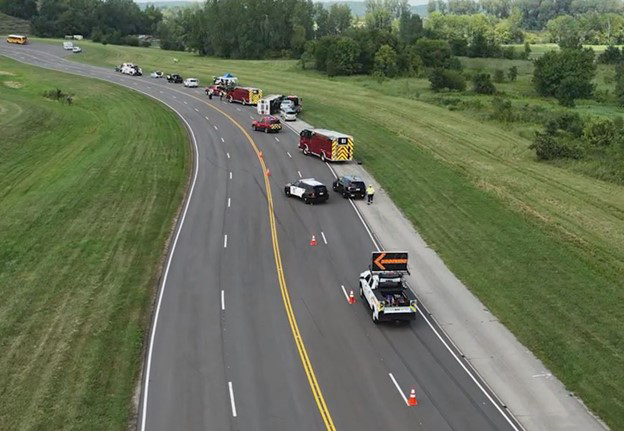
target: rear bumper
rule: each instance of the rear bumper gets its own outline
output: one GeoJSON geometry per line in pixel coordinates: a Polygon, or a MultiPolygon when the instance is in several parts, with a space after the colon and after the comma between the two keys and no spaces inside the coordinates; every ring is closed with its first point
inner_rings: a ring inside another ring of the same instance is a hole
{"type": "Polygon", "coordinates": [[[329,199],[329,195],[325,195],[321,197],[309,198],[310,202],[317,203],[321,203],[325,202],[329,199]]]}
{"type": "Polygon", "coordinates": [[[388,313],[380,312],[378,318],[379,321],[410,321],[416,319],[416,312],[394,313],[388,313]]]}

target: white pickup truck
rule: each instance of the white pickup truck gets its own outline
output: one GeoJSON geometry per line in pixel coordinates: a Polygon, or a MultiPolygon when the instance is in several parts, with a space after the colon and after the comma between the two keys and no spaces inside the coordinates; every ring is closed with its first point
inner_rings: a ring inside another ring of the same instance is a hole
{"type": "Polygon", "coordinates": [[[360,274],[359,279],[359,294],[366,302],[371,310],[372,321],[377,324],[382,321],[410,321],[415,319],[418,311],[416,295],[404,284],[403,273],[407,271],[407,253],[379,252],[381,253],[373,253],[373,264],[370,269],[360,274]]]}

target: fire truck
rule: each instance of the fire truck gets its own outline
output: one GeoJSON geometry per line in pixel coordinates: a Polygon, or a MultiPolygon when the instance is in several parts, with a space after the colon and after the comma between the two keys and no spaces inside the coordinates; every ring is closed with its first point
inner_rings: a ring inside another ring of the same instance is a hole
{"type": "Polygon", "coordinates": [[[257,88],[245,87],[236,87],[227,90],[226,94],[226,98],[230,103],[234,102],[238,102],[244,105],[255,105],[259,102],[262,97],[262,90],[257,88]]]}
{"type": "Polygon", "coordinates": [[[337,132],[323,129],[304,129],[300,134],[299,147],[305,155],[312,154],[320,157],[322,161],[349,161],[353,159],[353,139],[351,136],[337,132]]]}

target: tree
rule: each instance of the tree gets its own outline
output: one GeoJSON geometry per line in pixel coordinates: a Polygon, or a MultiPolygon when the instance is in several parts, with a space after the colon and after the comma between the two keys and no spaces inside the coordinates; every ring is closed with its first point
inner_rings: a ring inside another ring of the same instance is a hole
{"type": "Polygon", "coordinates": [[[610,45],[605,49],[605,51],[598,56],[598,62],[605,64],[619,64],[622,60],[622,53],[618,47],[610,45]]]}
{"type": "Polygon", "coordinates": [[[483,58],[490,57],[496,57],[500,50],[500,46],[496,42],[491,39],[487,37],[484,31],[479,31],[474,34],[471,42],[468,48],[468,57],[479,57],[483,58]]]}
{"type": "Polygon", "coordinates": [[[440,68],[436,68],[430,73],[429,78],[431,89],[436,92],[445,89],[463,91],[466,89],[466,82],[463,76],[459,72],[440,68]]]}
{"type": "Polygon", "coordinates": [[[411,14],[411,12],[407,11],[400,16],[399,21],[399,39],[404,43],[408,45],[412,43],[422,36],[423,28],[422,20],[419,15],[415,14],[411,14]]]}
{"type": "Polygon", "coordinates": [[[359,45],[350,37],[338,37],[335,41],[329,48],[327,54],[326,70],[329,76],[340,75],[350,75],[357,72],[359,68],[357,61],[359,55],[360,49],[359,45]]]}
{"type": "Polygon", "coordinates": [[[374,75],[381,77],[394,77],[397,73],[397,54],[391,46],[387,45],[382,45],[379,49],[375,55],[374,68],[374,75]]]}
{"type": "Polygon", "coordinates": [[[583,140],[593,147],[607,147],[613,144],[618,139],[618,131],[611,120],[598,118],[591,119],[593,120],[588,121],[583,130],[583,140]]]}
{"type": "Polygon", "coordinates": [[[447,68],[451,57],[451,50],[448,41],[422,38],[416,42],[415,47],[416,51],[420,57],[424,67],[437,68],[447,68]]]}
{"type": "Polygon", "coordinates": [[[327,23],[329,34],[333,34],[340,35],[345,31],[351,26],[352,16],[351,10],[348,5],[335,3],[331,5],[327,19],[327,23]]]}
{"type": "Polygon", "coordinates": [[[508,77],[510,81],[516,81],[518,74],[518,70],[517,66],[513,66],[509,68],[508,73],[508,77]]]}
{"type": "Polygon", "coordinates": [[[547,22],[547,29],[551,36],[551,40],[558,44],[562,49],[569,48],[577,48],[581,46],[585,38],[581,23],[578,18],[567,15],[561,15],[547,22]]]}
{"type": "Polygon", "coordinates": [[[615,88],[615,93],[617,100],[618,106],[624,106],[624,63],[620,63],[615,66],[615,79],[616,83],[615,88]]]}
{"type": "Polygon", "coordinates": [[[536,132],[533,143],[528,148],[535,150],[536,155],[539,160],[551,160],[563,158],[569,158],[578,159],[582,157],[582,150],[570,142],[566,142],[562,139],[557,139],[556,137],[549,134],[536,132]]]}
{"type": "Polygon", "coordinates": [[[529,42],[525,42],[524,45],[524,47],[523,56],[525,60],[528,60],[530,56],[531,50],[529,42]]]}
{"type": "Polygon", "coordinates": [[[559,52],[552,51],[545,54],[539,59],[535,61],[533,83],[537,92],[543,96],[554,96],[563,104],[568,105],[573,104],[575,99],[590,97],[593,91],[592,81],[594,77],[596,69],[594,62],[594,52],[590,49],[567,49],[559,52]]]}
{"type": "Polygon", "coordinates": [[[37,15],[37,4],[36,0],[0,0],[0,11],[8,15],[28,20],[37,15]]]}
{"type": "Polygon", "coordinates": [[[496,88],[492,82],[489,74],[485,73],[478,73],[473,76],[472,80],[473,86],[473,91],[480,94],[492,94],[496,93],[496,88]]]}

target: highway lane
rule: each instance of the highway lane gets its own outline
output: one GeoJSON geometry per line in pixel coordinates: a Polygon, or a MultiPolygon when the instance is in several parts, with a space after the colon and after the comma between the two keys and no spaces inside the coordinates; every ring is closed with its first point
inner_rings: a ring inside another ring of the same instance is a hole
{"type": "MultiPolygon", "coordinates": [[[[172,282],[165,292],[154,345],[154,371],[150,376],[147,429],[319,429],[323,427],[289,332],[275,274],[261,172],[256,157],[240,130],[221,114],[210,110],[206,104],[219,107],[247,127],[254,112],[248,107],[198,99],[202,93],[143,78],[123,77],[113,72],[58,60],[62,48],[32,45],[18,55],[42,65],[100,77],[136,87],[176,106],[201,137],[196,197],[192,199],[171,268],[172,282]],[[232,381],[238,410],[234,419],[227,383],[232,381]],[[222,289],[225,293],[225,310],[220,310],[222,289]]],[[[367,266],[374,245],[348,202],[334,194],[327,205],[309,206],[283,196],[283,184],[296,178],[313,176],[329,184],[333,178],[331,170],[317,159],[303,156],[296,149],[296,136],[286,130],[278,135],[252,134],[271,172],[271,184],[286,279],[301,332],[337,429],[370,429],[501,430],[513,428],[449,353],[428,325],[420,319],[410,326],[374,326],[363,304],[347,305],[340,285],[357,293],[357,274],[367,266]],[[408,409],[388,373],[392,373],[404,391],[415,387],[421,405],[408,409]],[[311,248],[308,243],[311,234],[316,234],[319,245],[311,248]]],[[[1,50],[15,55],[18,51],[13,47],[1,50]]]]}

